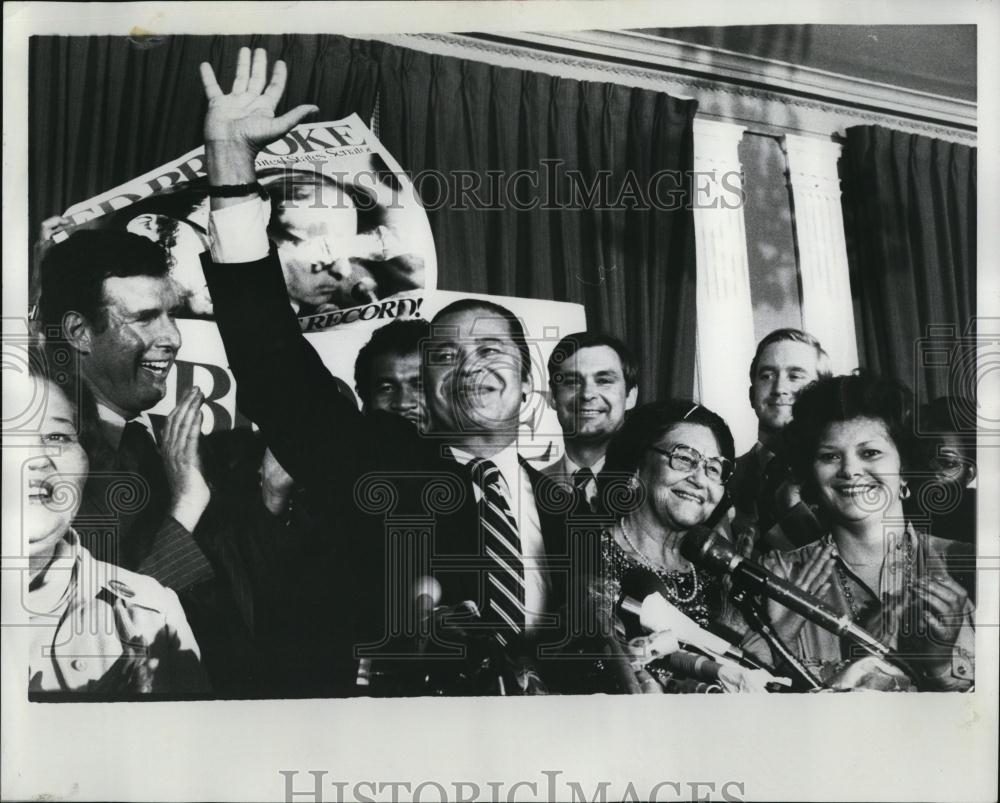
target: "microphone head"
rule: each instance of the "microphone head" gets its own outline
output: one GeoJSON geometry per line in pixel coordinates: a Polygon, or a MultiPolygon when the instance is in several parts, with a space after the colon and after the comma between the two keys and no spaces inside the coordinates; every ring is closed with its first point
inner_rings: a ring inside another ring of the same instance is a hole
{"type": "Polygon", "coordinates": [[[429,598],[429,607],[432,608],[438,605],[442,596],[442,588],[440,582],[435,578],[431,576],[421,576],[414,582],[413,589],[413,598],[419,601],[423,598],[429,598]]]}
{"type": "Polygon", "coordinates": [[[692,563],[710,570],[726,572],[730,570],[733,558],[738,556],[731,543],[722,535],[709,529],[703,525],[698,525],[690,530],[683,537],[679,546],[680,554],[692,563]]]}
{"type": "Polygon", "coordinates": [[[703,560],[703,554],[710,544],[714,536],[713,531],[703,525],[694,526],[683,536],[679,545],[680,554],[686,559],[699,566],[703,560]]]}

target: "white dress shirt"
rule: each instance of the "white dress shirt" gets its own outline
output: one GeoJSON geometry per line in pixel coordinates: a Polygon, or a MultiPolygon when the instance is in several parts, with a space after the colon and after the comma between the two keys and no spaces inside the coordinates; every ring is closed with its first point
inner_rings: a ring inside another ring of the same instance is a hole
{"type": "MultiPolygon", "coordinates": [[[[579,465],[569,457],[568,453],[564,453],[561,459],[543,469],[543,473],[550,478],[571,490],[575,489],[574,476],[583,466],[579,465]]],[[[588,480],[583,490],[589,505],[593,507],[597,494],[597,485],[596,478],[604,468],[606,457],[602,455],[590,468],[595,478],[588,480]]]]}
{"type": "MultiPolygon", "coordinates": [[[[102,431],[108,444],[117,452],[126,423],[130,422],[112,409],[98,400],[96,405],[102,431]]],[[[146,411],[142,411],[139,415],[130,420],[141,424],[149,433],[155,444],[159,445],[159,440],[146,411]]]]}
{"type": "MultiPolygon", "coordinates": [[[[488,459],[496,465],[507,486],[512,516],[517,522],[524,568],[525,588],[526,625],[528,631],[539,625],[545,613],[545,605],[548,595],[548,575],[543,565],[545,552],[539,516],[529,475],[520,464],[515,444],[511,444],[488,459]]],[[[454,447],[449,447],[454,460],[462,465],[466,465],[474,459],[474,455],[454,447]]],[[[482,497],[482,490],[474,485],[477,501],[482,497]]]]}

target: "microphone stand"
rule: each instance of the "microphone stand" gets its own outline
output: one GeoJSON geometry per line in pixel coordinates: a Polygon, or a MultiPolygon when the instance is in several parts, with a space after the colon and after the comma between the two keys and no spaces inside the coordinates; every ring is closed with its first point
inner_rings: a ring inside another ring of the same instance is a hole
{"type": "Polygon", "coordinates": [[[792,670],[800,687],[813,691],[827,688],[791,651],[774,630],[764,616],[760,599],[752,594],[738,576],[733,575],[733,586],[732,599],[739,607],[745,619],[752,628],[765,639],[773,654],[780,656],[792,670]]]}

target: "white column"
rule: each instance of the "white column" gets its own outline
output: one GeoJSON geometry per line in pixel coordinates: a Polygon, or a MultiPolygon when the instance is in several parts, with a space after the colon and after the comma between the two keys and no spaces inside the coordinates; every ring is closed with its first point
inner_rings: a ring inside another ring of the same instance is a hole
{"type": "Polygon", "coordinates": [[[817,338],[829,355],[834,373],[848,373],[858,366],[858,358],[841,201],[841,192],[837,165],[841,152],[841,145],[832,141],[785,134],[782,144],[787,160],[788,179],[792,198],[802,297],[803,328],[817,338]]]}
{"type": "Polygon", "coordinates": [[[755,341],[745,225],[742,204],[742,180],[738,149],[745,127],[736,124],[695,118],[694,127],[694,215],[697,263],[697,380],[701,402],[725,418],[733,432],[738,455],[756,442],[757,421],[748,401],[748,372],[755,348],[755,341]]]}

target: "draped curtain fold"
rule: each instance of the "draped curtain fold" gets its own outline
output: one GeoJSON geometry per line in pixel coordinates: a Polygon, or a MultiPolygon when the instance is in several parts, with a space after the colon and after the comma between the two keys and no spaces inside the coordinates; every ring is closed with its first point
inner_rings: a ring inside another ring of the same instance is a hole
{"type": "Polygon", "coordinates": [[[367,122],[378,98],[380,139],[417,183],[436,239],[441,289],[572,301],[585,305],[590,326],[621,337],[638,352],[642,397],[690,394],[693,385],[695,329],[694,231],[688,177],[693,161],[692,126],[696,103],[610,83],[590,83],[429,54],[379,43],[327,35],[287,36],[181,36],[145,39],[102,37],[34,37],[30,43],[31,231],[45,217],[149,170],[199,145],[205,104],[196,65],[203,60],[212,63],[225,89],[239,46],[261,47],[288,62],[290,79],[283,106],[316,102],[324,119],[335,119],[356,112],[367,122]]]}
{"type": "Polygon", "coordinates": [[[439,254],[439,288],[570,301],[585,305],[589,326],[622,337],[639,355],[641,388],[644,399],[691,393],[694,367],[695,301],[694,232],[687,177],[693,163],[692,123],[697,104],[660,93],[607,83],[584,82],[386,46],[380,49],[380,138],[416,180],[428,206],[446,183],[451,201],[430,215],[439,254]],[[478,187],[478,208],[456,187],[478,187]]]}
{"type": "Polygon", "coordinates": [[[857,328],[861,366],[904,382],[916,391],[922,403],[946,394],[974,397],[975,371],[967,371],[970,355],[961,353],[960,338],[968,332],[976,311],[976,148],[875,126],[849,127],[842,161],[843,203],[853,293],[858,313],[857,328]],[[926,359],[924,344],[932,344],[934,337],[951,352],[936,349],[940,356],[926,359]]]}

